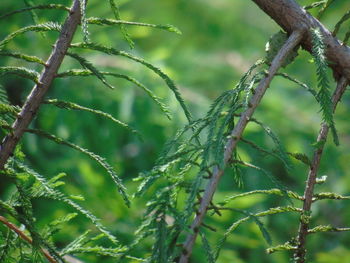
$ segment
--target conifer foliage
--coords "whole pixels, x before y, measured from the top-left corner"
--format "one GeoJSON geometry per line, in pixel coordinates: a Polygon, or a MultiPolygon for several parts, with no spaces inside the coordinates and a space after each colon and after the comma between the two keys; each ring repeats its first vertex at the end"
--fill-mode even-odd
{"type": "MultiPolygon", "coordinates": [[[[330,67],[334,70],[327,44],[330,37],[336,37],[344,23],[350,18],[349,11],[340,18],[331,36],[320,26],[293,28],[290,32],[280,31],[271,37],[266,46],[266,55],[254,63],[234,86],[217,97],[206,114],[199,118],[194,118],[175,83],[162,69],[132,52],[94,42],[90,27],[97,26],[103,28],[115,26],[131,49],[136,46],[127,27],[144,27],[182,34],[175,26],[145,23],[122,20],[117,1],[111,0],[99,3],[106,5],[112,18],[88,16],[89,0],[73,0],[71,7],[60,4],[35,5],[34,1],[24,1],[23,8],[0,15],[0,19],[31,13],[33,24],[15,30],[0,41],[0,56],[18,61],[17,66],[10,65],[0,67],[0,76],[5,78],[11,75],[31,81],[34,86],[22,107],[11,104],[4,86],[0,86],[0,120],[2,141],[0,151],[0,176],[9,180],[12,188],[7,198],[0,201],[0,223],[8,230],[0,233],[0,262],[79,262],[75,257],[92,254],[100,258],[112,258],[118,262],[153,262],[162,263],[173,262],[188,263],[195,246],[202,246],[203,260],[212,263],[217,261],[227,240],[239,226],[253,221],[267,245],[267,253],[287,251],[294,262],[299,263],[307,262],[306,243],[309,233],[350,231],[348,227],[325,225],[309,226],[312,219],[312,204],[322,200],[349,200],[348,196],[325,192],[314,193],[315,188],[326,181],[326,177],[317,177],[322,153],[330,130],[335,144],[340,144],[334,119],[334,112],[347,87],[349,76],[339,74],[342,70],[335,72],[337,87],[333,90],[328,71],[330,67]],[[55,78],[94,77],[106,88],[114,89],[107,76],[126,80],[144,92],[162,113],[171,120],[170,108],[148,87],[130,75],[116,71],[104,71],[88,59],[86,54],[103,54],[113,57],[122,57],[140,65],[157,76],[172,93],[188,121],[166,144],[152,168],[140,174],[134,181],[139,184],[135,193],[127,189],[115,166],[98,154],[48,131],[29,127],[42,104],[73,113],[77,111],[103,118],[141,139],[145,139],[142,133],[107,112],[74,102],[74,97],[67,101],[61,98],[46,99],[45,95],[55,78]],[[25,132],[53,141],[59,147],[68,147],[89,158],[103,169],[104,173],[112,179],[118,192],[126,207],[131,210],[134,201],[147,200],[143,216],[135,221],[140,222],[132,241],[121,240],[90,209],[79,204],[84,197],[67,195],[59,188],[64,182],[66,175],[63,171],[51,179],[31,167],[30,159],[22,149],[20,139],[25,132]],[[267,124],[253,116],[272,81],[277,76],[286,79],[302,90],[311,93],[319,107],[322,115],[321,129],[314,146],[314,153],[311,158],[306,153],[288,152],[278,136],[278,131],[273,131],[267,124]],[[279,161],[287,175],[293,173],[293,159],[303,164],[309,171],[304,194],[300,194],[276,178],[269,167],[262,167],[253,159],[246,158],[240,149],[250,149],[263,156],[269,156],[279,161]],[[48,32],[58,33],[57,40],[47,61],[40,57],[13,49],[16,38],[29,32],[38,34],[43,40],[48,32]],[[287,213],[296,214],[299,218],[299,231],[283,244],[275,244],[264,218],[287,213]],[[317,87],[311,87],[288,74],[288,66],[297,60],[299,47],[308,48],[304,41],[309,41],[311,57],[316,70],[317,87]],[[70,207],[71,212],[58,216],[45,226],[38,226],[32,202],[47,199],[70,207]],[[262,211],[252,211],[235,208],[231,201],[254,195],[264,195],[284,200],[279,205],[262,211]],[[69,225],[78,215],[87,219],[98,232],[87,229],[65,244],[56,244],[55,237],[61,229],[69,225]],[[271,188],[244,191],[243,177],[252,169],[268,179],[271,188]],[[241,194],[233,194],[221,200],[213,198],[222,176],[232,176],[237,188],[243,190],[241,194]],[[242,215],[222,232],[217,242],[213,242],[209,233],[217,231],[214,225],[208,223],[227,213],[242,215]],[[39,22],[36,10],[55,10],[65,14],[67,20],[62,24],[56,21],[39,22]],[[246,127],[254,125],[268,138],[271,147],[267,147],[246,137],[244,133],[246,127]],[[152,244],[142,258],[134,253],[138,246],[149,243],[150,239],[152,244]],[[79,67],[60,70],[65,58],[73,59],[79,67]]],[[[315,1],[304,10],[319,9],[318,16],[319,20],[327,12],[334,1],[315,1]]],[[[293,0],[282,0],[288,5],[303,9],[293,0]]],[[[345,32],[344,47],[350,35],[349,31],[345,32]]],[[[265,1],[255,0],[261,7],[265,1]]],[[[268,13],[269,8],[261,8],[268,13]]]]}

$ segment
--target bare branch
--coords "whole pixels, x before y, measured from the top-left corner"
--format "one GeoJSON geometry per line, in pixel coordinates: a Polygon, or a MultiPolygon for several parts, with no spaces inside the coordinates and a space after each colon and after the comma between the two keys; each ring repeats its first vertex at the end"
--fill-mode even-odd
{"type": "Polygon", "coordinates": [[[304,30],[299,30],[294,32],[293,32],[287,41],[276,56],[272,62],[267,75],[259,84],[249,104],[249,108],[242,114],[237,124],[231,134],[230,138],[226,144],[224,156],[224,163],[223,167],[216,166],[213,170],[213,174],[207,186],[200,204],[200,207],[190,229],[191,233],[187,237],[179,263],[188,263],[198,232],[210,203],[215,192],[219,181],[224,172],[225,167],[230,160],[233,152],[246,126],[260,102],[275,75],[286,57],[300,42],[302,38],[304,30]]]}
{"type": "Polygon", "coordinates": [[[307,50],[311,52],[312,43],[311,28],[319,28],[322,34],[326,48],[326,56],[330,66],[333,70],[336,80],[339,80],[341,75],[350,80],[350,48],[342,44],[337,38],[333,37],[331,32],[325,28],[323,24],[311,15],[294,0],[251,0],[254,2],[267,14],[285,30],[289,33],[293,32],[302,28],[307,28],[309,29],[305,34],[300,44],[307,50]]]}
{"type": "MultiPolygon", "coordinates": [[[[306,252],[305,247],[306,241],[306,237],[308,233],[309,220],[304,216],[308,217],[311,210],[311,206],[313,201],[313,192],[316,181],[318,171],[324,147],[324,143],[321,143],[319,147],[314,151],[313,159],[310,168],[304,194],[303,214],[304,218],[302,216],[300,223],[298,237],[298,246],[297,250],[295,254],[295,258],[297,263],[305,263],[305,256],[306,252]]],[[[345,78],[341,78],[334,93],[332,97],[332,103],[333,111],[335,111],[337,105],[346,89],[348,82],[345,78]]],[[[322,123],[320,131],[316,142],[325,142],[327,138],[329,130],[329,126],[325,123],[322,123]]]]}
{"type": "Polygon", "coordinates": [[[61,32],[52,52],[39,79],[39,83],[34,86],[19,114],[12,126],[12,130],[4,139],[0,147],[0,170],[2,170],[7,161],[12,154],[17,144],[21,138],[25,130],[30,124],[37,112],[47,91],[56,75],[71,42],[74,34],[81,19],[80,3],[79,0],[74,0],[74,2],[69,15],[65,22],[61,32]]]}

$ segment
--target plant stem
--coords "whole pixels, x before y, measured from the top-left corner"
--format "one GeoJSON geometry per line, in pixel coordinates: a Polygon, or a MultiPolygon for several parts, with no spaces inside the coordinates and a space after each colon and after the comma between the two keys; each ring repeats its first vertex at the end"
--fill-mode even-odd
{"type": "MultiPolygon", "coordinates": [[[[304,9],[294,0],[251,0],[259,7],[287,32],[289,33],[302,28],[319,28],[323,36],[323,40],[325,44],[325,54],[330,67],[332,68],[337,81],[343,76],[350,80],[350,48],[342,43],[342,42],[332,35],[332,34],[323,24],[304,9]]],[[[301,42],[302,47],[309,51],[311,54],[312,44],[312,39],[311,30],[307,30],[301,42]]]]}
{"type": "Polygon", "coordinates": [[[41,104],[46,93],[51,85],[64,58],[68,49],[81,18],[80,2],[79,0],[75,0],[70,10],[70,13],[63,26],[58,39],[56,42],[51,54],[45,65],[45,67],[39,79],[39,83],[35,85],[31,92],[27,98],[25,103],[12,126],[12,131],[5,137],[0,146],[0,170],[4,169],[5,164],[13,153],[15,148],[22,136],[25,130],[29,125],[35,116],[41,104]]]}
{"type": "MultiPolygon", "coordinates": [[[[0,222],[7,226],[8,228],[12,230],[22,239],[32,245],[32,240],[22,231],[16,226],[7,220],[5,217],[1,216],[0,217],[0,222]]],[[[57,263],[57,261],[50,255],[48,251],[42,248],[40,250],[50,263],[57,263]]]]}
{"type": "MultiPolygon", "coordinates": [[[[324,143],[320,142],[325,142],[327,138],[329,130],[329,126],[325,123],[322,123],[320,131],[317,138],[317,143],[320,143],[320,146],[314,151],[313,158],[308,174],[308,177],[304,192],[303,215],[308,217],[311,209],[314,187],[316,182],[317,175],[319,168],[320,162],[323,152],[324,147],[324,143]]],[[[306,241],[306,237],[308,233],[309,220],[301,219],[299,228],[298,237],[298,247],[295,253],[294,258],[297,263],[305,263],[306,248],[305,250],[306,241]]],[[[332,101],[333,113],[335,110],[337,105],[345,91],[348,84],[346,78],[342,77],[339,81],[332,97],[332,101]]]]}
{"type": "Polygon", "coordinates": [[[233,152],[246,126],[260,102],[275,75],[286,57],[301,41],[304,30],[299,30],[292,33],[284,45],[278,53],[272,62],[267,75],[259,84],[250,102],[247,110],[243,113],[234,129],[232,130],[230,138],[226,144],[224,155],[224,163],[223,167],[216,166],[213,170],[213,174],[207,186],[200,204],[198,212],[190,228],[190,235],[189,233],[183,248],[182,254],[179,260],[179,263],[188,263],[197,236],[199,231],[199,228],[202,224],[205,215],[217,187],[219,181],[224,172],[225,167],[230,160],[233,152]]]}

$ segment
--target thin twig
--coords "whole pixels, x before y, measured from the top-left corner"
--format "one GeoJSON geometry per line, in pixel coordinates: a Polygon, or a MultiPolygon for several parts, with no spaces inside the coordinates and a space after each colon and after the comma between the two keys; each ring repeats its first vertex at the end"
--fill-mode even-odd
{"type": "Polygon", "coordinates": [[[272,62],[267,76],[260,82],[249,104],[249,108],[242,114],[237,124],[233,130],[225,148],[223,167],[214,167],[212,176],[207,186],[204,194],[197,214],[190,228],[190,233],[187,238],[183,248],[182,254],[179,260],[179,263],[188,263],[197,236],[199,231],[199,228],[202,224],[205,215],[217,187],[219,181],[224,172],[225,167],[230,160],[233,152],[246,126],[270,84],[274,76],[282,64],[287,55],[300,43],[304,31],[300,30],[292,33],[287,41],[276,56],[272,62]]]}
{"type": "MultiPolygon", "coordinates": [[[[15,225],[8,221],[5,217],[1,216],[0,217],[0,222],[7,226],[8,228],[12,230],[22,239],[32,245],[33,243],[31,238],[30,238],[22,231],[15,225]]],[[[47,259],[50,263],[57,263],[57,261],[50,255],[48,251],[42,248],[40,248],[40,249],[43,254],[47,259]]]]}
{"type": "MultiPolygon", "coordinates": [[[[294,256],[297,263],[305,263],[306,248],[305,250],[306,241],[306,237],[308,233],[309,219],[309,215],[311,210],[311,206],[313,201],[313,192],[316,181],[318,171],[324,147],[324,143],[320,143],[326,141],[328,135],[329,129],[328,125],[326,123],[322,123],[320,131],[318,135],[317,142],[321,144],[314,152],[313,159],[308,173],[308,177],[304,193],[303,214],[300,223],[298,235],[298,247],[296,252],[294,256]]],[[[333,92],[332,101],[333,113],[335,110],[337,105],[345,91],[348,84],[347,78],[343,77],[339,80],[336,90],[333,92]]]]}
{"type": "Polygon", "coordinates": [[[74,34],[81,19],[80,2],[79,0],[74,0],[70,13],[63,26],[61,32],[52,52],[39,79],[39,83],[34,86],[19,114],[12,126],[13,130],[6,136],[0,146],[0,170],[3,169],[7,161],[12,154],[15,148],[22,136],[25,130],[30,124],[37,112],[47,91],[55,77],[72,40],[74,34]]]}

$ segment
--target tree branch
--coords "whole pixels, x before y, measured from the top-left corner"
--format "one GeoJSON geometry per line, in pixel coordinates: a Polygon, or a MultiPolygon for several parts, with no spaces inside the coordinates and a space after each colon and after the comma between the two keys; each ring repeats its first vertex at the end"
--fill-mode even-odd
{"type": "MultiPolygon", "coordinates": [[[[1,216],[0,217],[0,222],[7,226],[8,228],[12,230],[22,239],[32,245],[32,239],[30,238],[22,231],[16,226],[7,220],[5,217],[1,216]]],[[[40,250],[50,263],[57,263],[57,261],[50,255],[48,251],[42,248],[40,250]]]]}
{"type": "Polygon", "coordinates": [[[200,207],[196,216],[190,228],[191,232],[187,237],[186,241],[183,248],[182,254],[178,263],[186,263],[188,262],[197,236],[199,231],[199,228],[202,224],[205,215],[217,187],[219,181],[224,172],[225,167],[230,160],[233,152],[246,126],[260,102],[271,82],[274,76],[282,64],[287,55],[299,44],[302,38],[304,30],[299,29],[291,34],[291,35],[272,62],[267,75],[259,84],[249,104],[249,108],[242,114],[237,124],[231,133],[230,138],[226,144],[224,155],[224,163],[223,167],[216,166],[213,171],[213,174],[207,186],[200,204],[200,207]]]}
{"type": "MultiPolygon", "coordinates": [[[[298,246],[297,250],[295,254],[295,259],[297,263],[304,263],[305,261],[306,250],[305,247],[306,241],[306,237],[308,233],[309,218],[309,214],[311,210],[311,206],[313,201],[313,193],[314,187],[316,183],[316,179],[319,168],[320,162],[323,152],[324,147],[324,143],[328,137],[329,127],[326,123],[322,123],[318,137],[316,142],[321,144],[314,152],[313,158],[308,175],[307,183],[305,188],[303,206],[303,216],[300,221],[299,231],[298,236],[298,246]]],[[[335,111],[337,105],[345,91],[348,84],[347,78],[341,78],[337,85],[337,87],[332,97],[332,103],[333,111],[335,111]]]]}
{"type": "Polygon", "coordinates": [[[350,48],[344,45],[335,37],[332,34],[328,29],[326,29],[322,23],[307,12],[294,0],[251,0],[254,2],[287,32],[290,33],[303,28],[307,28],[309,29],[305,34],[300,44],[307,50],[311,52],[312,43],[311,28],[319,28],[323,36],[323,38],[326,48],[325,53],[330,66],[333,70],[334,76],[336,80],[339,80],[341,76],[343,76],[350,81],[350,48]]]}
{"type": "Polygon", "coordinates": [[[64,58],[81,18],[80,1],[78,0],[74,0],[70,13],[64,24],[58,39],[50,56],[45,65],[45,67],[39,79],[39,84],[35,85],[28,97],[17,118],[12,126],[12,130],[4,139],[0,146],[0,170],[3,169],[7,161],[12,154],[17,144],[21,138],[25,130],[30,124],[37,112],[47,91],[51,85],[54,78],[64,58]]]}

